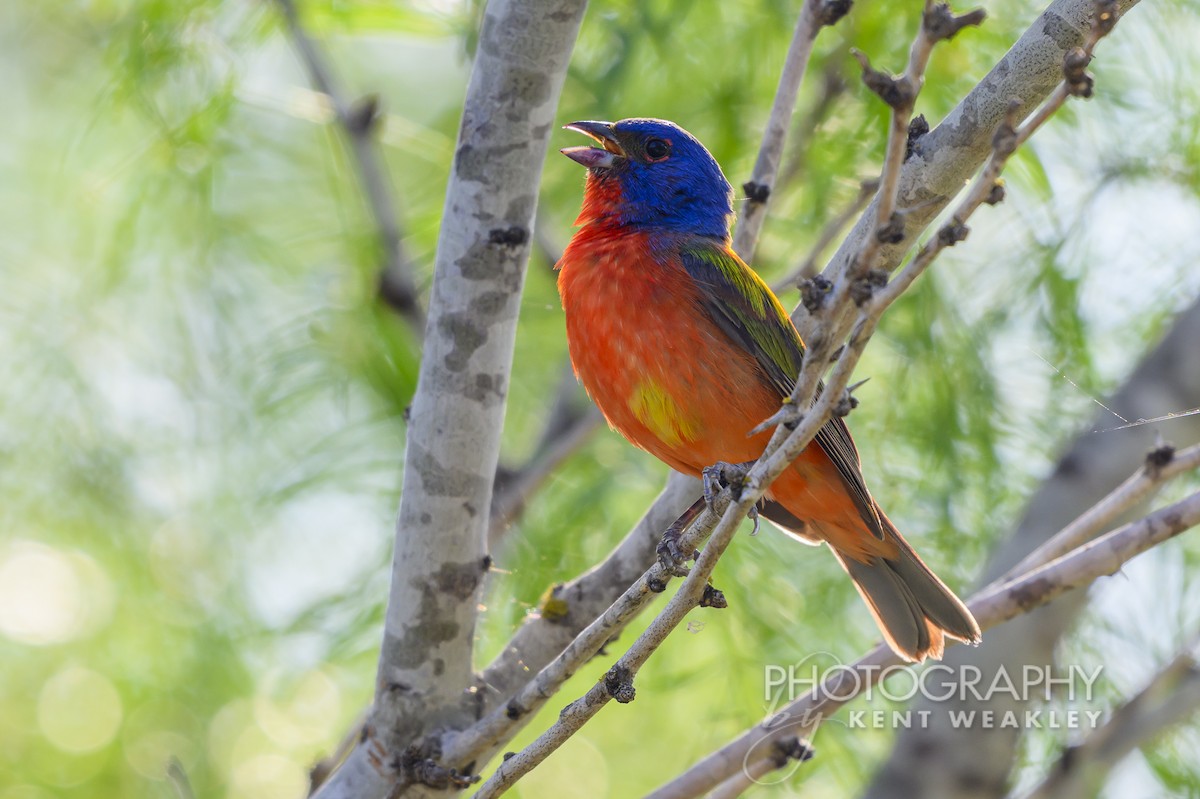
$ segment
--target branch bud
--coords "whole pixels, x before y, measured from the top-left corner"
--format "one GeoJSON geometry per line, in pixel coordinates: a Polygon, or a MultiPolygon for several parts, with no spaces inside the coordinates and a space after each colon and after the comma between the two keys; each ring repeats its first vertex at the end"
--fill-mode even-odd
{"type": "Polygon", "coordinates": [[[951,39],[967,26],[979,26],[986,17],[986,12],[982,9],[976,9],[961,15],[955,15],[946,3],[927,4],[923,17],[923,29],[926,36],[932,43],[951,39]]]}
{"type": "Polygon", "coordinates": [[[939,229],[937,235],[937,239],[940,246],[945,247],[950,247],[967,238],[971,229],[956,217],[939,229]]]}
{"type": "Polygon", "coordinates": [[[873,69],[867,56],[858,50],[852,50],[852,54],[858,61],[862,70],[862,80],[864,84],[894,110],[909,109],[915,100],[917,90],[903,76],[895,77],[880,71],[873,69]]]}
{"type": "Polygon", "coordinates": [[[822,0],[817,7],[816,11],[818,24],[822,27],[832,26],[842,19],[850,10],[852,6],[852,0],[822,0]]]}
{"type": "Polygon", "coordinates": [[[824,303],[826,298],[833,289],[833,284],[825,277],[817,275],[802,282],[799,286],[803,305],[809,313],[815,313],[824,303]]]}
{"type": "Polygon", "coordinates": [[[1064,56],[1063,69],[1064,78],[1069,92],[1072,96],[1090,98],[1093,92],[1094,80],[1086,71],[1092,57],[1079,46],[1068,51],[1064,56]]]}
{"type": "Polygon", "coordinates": [[[1092,27],[1093,35],[1097,39],[1106,35],[1112,30],[1119,18],[1120,14],[1118,3],[1114,0],[1096,0],[1094,12],[1092,18],[1092,27]]]}
{"type": "Polygon", "coordinates": [[[1006,193],[1005,185],[1002,178],[997,178],[993,184],[988,195],[983,202],[990,205],[996,205],[1004,200],[1006,193]]]}

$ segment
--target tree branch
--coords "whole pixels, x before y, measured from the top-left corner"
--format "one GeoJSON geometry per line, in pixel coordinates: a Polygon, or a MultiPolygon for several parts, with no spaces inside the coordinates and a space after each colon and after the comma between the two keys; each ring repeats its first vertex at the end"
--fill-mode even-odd
{"type": "Polygon", "coordinates": [[[391,585],[373,710],[364,740],[317,794],[321,797],[376,797],[416,783],[435,787],[461,783],[459,775],[440,768],[435,759],[441,748],[440,731],[468,726],[477,715],[472,664],[474,629],[483,575],[489,567],[486,545],[488,514],[500,440],[517,319],[542,166],[566,68],[585,7],[585,0],[493,0],[485,10],[477,55],[472,70],[444,209],[423,358],[407,436],[405,481],[397,526],[391,585]]]}
{"type": "MultiPolygon", "coordinates": [[[[1113,575],[1130,559],[1200,523],[1200,493],[1195,494],[1109,533],[1059,559],[1038,568],[995,589],[975,595],[967,604],[983,631],[1049,602],[1070,590],[1086,586],[1102,575],[1113,575]]],[[[803,738],[811,734],[822,720],[878,682],[888,668],[903,665],[897,656],[882,645],[830,679],[705,758],[677,778],[648,795],[648,799],[686,799],[699,796],[734,776],[740,768],[761,768],[757,763],[772,757],[771,743],[783,733],[803,738]]]]}
{"type": "MultiPolygon", "coordinates": [[[[736,531],[737,523],[720,527],[715,511],[706,511],[682,536],[678,546],[688,551],[702,543],[716,527],[722,535],[712,537],[680,588],[659,615],[609,671],[586,695],[563,710],[555,724],[533,743],[514,756],[506,759],[475,795],[477,799],[489,799],[502,793],[546,758],[597,713],[611,697],[623,702],[633,701],[633,682],[636,672],[688,612],[699,604],[713,567],[736,531]]],[[[621,629],[666,586],[673,572],[661,563],[656,563],[633,585],[509,703],[505,719],[495,712],[478,726],[480,742],[492,742],[500,735],[510,739],[516,719],[542,706],[577,668],[593,656],[613,634],[621,629]]],[[[466,753],[456,752],[458,758],[466,753]]]]}
{"type": "Polygon", "coordinates": [[[563,652],[582,631],[646,572],[646,564],[653,562],[657,544],[663,531],[701,494],[698,480],[672,472],[663,491],[631,531],[603,562],[571,582],[554,586],[547,594],[538,613],[527,617],[501,653],[483,672],[481,683],[485,691],[485,707],[493,708],[498,700],[506,700],[530,682],[530,674],[536,674],[563,652]]]}
{"type": "Polygon", "coordinates": [[[1147,453],[1143,466],[1109,494],[1092,506],[1061,531],[1036,549],[1008,571],[997,583],[1028,571],[1037,564],[1048,562],[1084,544],[1116,519],[1148,498],[1170,479],[1200,467],[1200,444],[1178,452],[1169,444],[1164,444],[1147,453]]]}
{"type": "Polygon", "coordinates": [[[733,246],[735,252],[747,262],[752,261],[783,151],[790,122],[815,39],[822,27],[835,24],[850,8],[849,0],[806,0],[801,10],[788,51],[751,179],[742,186],[749,197],[735,231],[733,246]]]}
{"type": "Polygon", "coordinates": [[[827,63],[823,72],[819,97],[812,108],[799,122],[790,136],[791,152],[786,162],[781,168],[772,191],[777,193],[791,184],[804,173],[814,133],[846,91],[848,86],[836,61],[832,60],[827,63]]]}
{"type": "MultiPolygon", "coordinates": [[[[1063,58],[1069,50],[1082,44],[1089,27],[1092,0],[1054,0],[1040,18],[1028,29],[1001,60],[934,130],[917,140],[910,155],[904,162],[898,178],[898,205],[903,226],[902,236],[898,242],[881,244],[874,267],[889,272],[899,264],[914,239],[945,208],[991,153],[991,137],[1002,119],[1012,112],[1019,121],[1046,98],[1061,82],[1063,58]],[[1019,102],[1014,111],[1009,105],[1013,98],[1019,102]]],[[[831,260],[820,278],[822,295],[838,291],[843,283],[850,281],[851,266],[858,262],[863,245],[877,234],[875,220],[882,218],[877,199],[862,215],[831,260]]],[[[813,338],[819,322],[810,309],[806,315],[801,304],[792,315],[805,342],[813,338]]],[[[1121,0],[1116,5],[1122,14],[1139,0],[1121,0]]]]}
{"type": "Polygon", "coordinates": [[[415,281],[415,268],[404,246],[393,192],[375,135],[379,119],[376,97],[368,96],[352,102],[339,83],[321,51],[302,26],[294,0],[277,0],[290,35],[315,87],[328,97],[336,118],[345,135],[370,209],[375,221],[384,257],[379,275],[381,296],[407,321],[418,337],[424,334],[425,319],[415,281]]]}

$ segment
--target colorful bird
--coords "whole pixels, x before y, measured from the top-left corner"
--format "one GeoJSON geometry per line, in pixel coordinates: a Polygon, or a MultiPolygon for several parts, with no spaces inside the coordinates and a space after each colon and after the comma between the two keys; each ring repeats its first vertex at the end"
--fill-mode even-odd
{"type": "MultiPolygon", "coordinates": [[[[628,119],[615,123],[583,120],[565,127],[593,138],[600,146],[568,147],[560,152],[588,168],[579,227],[557,266],[570,354],[577,375],[610,424],[628,440],[683,473],[696,476],[715,462],[743,463],[759,457],[771,433],[748,437],[747,432],[778,410],[800,370],[805,345],[772,290],[731,249],[732,190],[715,159],[696,138],[671,122],[652,119],[628,119]]],[[[767,491],[760,511],[767,518],[804,542],[828,544],[868,605],[887,642],[903,658],[914,661],[942,656],[945,636],[971,643],[980,641],[980,628],[965,606],[920,559],[868,493],[849,429],[835,417],[767,491]]]]}

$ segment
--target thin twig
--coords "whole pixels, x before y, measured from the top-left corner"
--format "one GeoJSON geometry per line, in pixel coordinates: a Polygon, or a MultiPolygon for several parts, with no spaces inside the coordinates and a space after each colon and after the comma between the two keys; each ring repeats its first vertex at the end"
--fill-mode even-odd
{"type": "Polygon", "coordinates": [[[1028,555],[996,581],[997,584],[1030,570],[1034,565],[1047,562],[1076,548],[1092,538],[1116,518],[1148,497],[1166,482],[1182,474],[1200,468],[1200,444],[1176,453],[1169,445],[1161,445],[1148,453],[1142,467],[1106,496],[1028,555]]]}
{"type": "Polygon", "coordinates": [[[752,787],[761,783],[762,778],[774,771],[786,767],[791,761],[804,762],[812,758],[813,750],[807,741],[796,736],[785,736],[773,742],[771,756],[747,764],[746,767],[723,782],[707,795],[707,799],[737,799],[752,787]]]}
{"type": "Polygon", "coordinates": [[[896,216],[900,176],[909,137],[909,127],[916,101],[924,82],[924,73],[936,42],[951,36],[967,24],[979,24],[984,17],[981,11],[955,18],[946,5],[926,0],[922,22],[911,46],[906,70],[900,77],[893,77],[872,68],[867,56],[857,51],[853,53],[861,65],[863,82],[892,109],[884,162],[878,187],[874,216],[874,235],[866,238],[855,260],[851,275],[853,280],[874,267],[881,245],[898,243],[905,238],[904,218],[896,216]],[[941,27],[947,19],[951,20],[952,33],[941,27]]]}
{"type": "MultiPolygon", "coordinates": [[[[1105,535],[1056,560],[988,592],[977,594],[966,604],[984,631],[1047,603],[1069,590],[1085,587],[1101,576],[1114,574],[1131,559],[1200,523],[1200,492],[1105,535]]],[[[891,668],[903,665],[894,652],[881,645],[819,686],[695,764],[692,768],[648,795],[648,799],[689,799],[700,796],[731,777],[740,769],[772,756],[770,744],[783,733],[806,738],[823,720],[878,682],[891,668]]]]}
{"type": "Polygon", "coordinates": [[[316,762],[309,770],[309,796],[314,795],[320,787],[329,777],[345,760],[362,736],[364,727],[369,717],[370,709],[365,707],[358,715],[355,721],[347,730],[332,753],[316,762]]]}
{"type": "Polygon", "coordinates": [[[171,756],[168,761],[166,767],[166,775],[174,790],[178,799],[195,799],[196,795],[185,768],[178,758],[171,756]]]}
{"type": "Polygon", "coordinates": [[[580,632],[623,594],[629,586],[644,577],[647,563],[652,562],[662,532],[679,517],[700,493],[699,481],[678,473],[672,473],[659,496],[611,554],[598,565],[571,581],[554,586],[547,592],[538,613],[528,615],[500,654],[482,672],[480,683],[488,707],[513,696],[573,641],[580,632]]]}
{"type": "MultiPolygon", "coordinates": [[[[606,610],[590,624],[552,661],[547,665],[503,706],[495,709],[479,722],[456,737],[445,756],[446,762],[466,762],[478,758],[496,741],[509,739],[581,666],[589,660],[667,586],[673,574],[662,563],[656,562],[606,610]]],[[[490,792],[511,784],[551,752],[551,747],[534,762],[524,753],[508,760],[480,790],[477,797],[491,796],[490,792]]],[[[689,552],[704,542],[716,524],[718,517],[711,512],[707,512],[690,526],[679,541],[680,550],[689,552]]],[[[556,748],[579,727],[566,731],[564,710],[556,727],[542,737],[553,736],[556,748]]],[[[613,668],[627,667],[636,670],[640,663],[629,667],[627,660],[637,647],[636,643],[613,668]]],[[[680,596],[689,585],[685,579],[684,587],[672,598],[672,603],[684,600],[680,596]]],[[[657,641],[646,653],[646,657],[662,641],[657,641]]],[[[580,727],[585,719],[576,716],[580,727]]]]}
{"type": "Polygon", "coordinates": [[[379,118],[376,98],[372,95],[353,102],[340,85],[320,49],[301,24],[294,0],[277,0],[290,35],[315,87],[328,97],[336,118],[347,138],[365,195],[375,221],[384,256],[379,275],[380,296],[408,322],[416,335],[424,335],[425,317],[416,286],[414,265],[404,246],[394,194],[375,134],[379,118]]]}
{"type": "Polygon", "coordinates": [[[748,197],[735,232],[733,249],[743,260],[752,261],[783,151],[797,97],[816,37],[822,27],[834,24],[849,10],[849,2],[834,0],[806,0],[800,12],[778,85],[751,179],[742,186],[748,197]]]}

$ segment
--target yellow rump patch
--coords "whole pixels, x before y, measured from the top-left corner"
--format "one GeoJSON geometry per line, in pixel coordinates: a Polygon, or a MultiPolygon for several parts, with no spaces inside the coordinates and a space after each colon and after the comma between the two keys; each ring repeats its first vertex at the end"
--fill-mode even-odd
{"type": "Polygon", "coordinates": [[[695,421],[687,418],[672,397],[658,384],[652,380],[646,379],[637,385],[627,403],[634,416],[665,444],[671,446],[695,439],[697,434],[695,421]]]}

